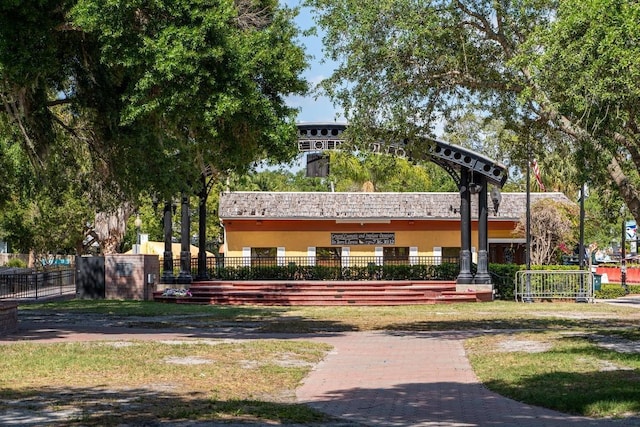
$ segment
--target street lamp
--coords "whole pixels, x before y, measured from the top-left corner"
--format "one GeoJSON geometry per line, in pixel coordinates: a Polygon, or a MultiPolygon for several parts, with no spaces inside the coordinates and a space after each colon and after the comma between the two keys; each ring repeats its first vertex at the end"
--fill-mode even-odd
{"type": "Polygon", "coordinates": [[[499,188],[494,186],[490,194],[493,205],[494,211],[494,216],[496,216],[502,199],[501,193],[499,188]]]}
{"type": "Polygon", "coordinates": [[[134,224],[136,228],[136,244],[134,252],[135,254],[139,254],[140,252],[141,241],[140,236],[140,231],[142,223],[141,219],[139,215],[140,214],[136,214],[136,218],[134,222],[134,224]]]}

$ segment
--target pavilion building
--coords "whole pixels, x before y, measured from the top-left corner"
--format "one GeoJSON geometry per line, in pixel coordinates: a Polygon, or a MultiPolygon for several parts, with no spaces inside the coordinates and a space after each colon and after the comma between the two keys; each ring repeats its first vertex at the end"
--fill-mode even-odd
{"type": "MultiPolygon", "coordinates": [[[[241,258],[248,261],[269,258],[283,262],[294,257],[312,264],[328,259],[340,259],[344,267],[361,257],[369,257],[377,264],[405,262],[414,263],[426,256],[434,262],[460,257],[461,244],[460,193],[395,193],[355,192],[225,192],[220,195],[219,217],[224,230],[224,241],[221,250],[226,258],[241,258]]],[[[525,235],[514,235],[517,224],[526,214],[526,193],[502,193],[502,199],[498,210],[491,209],[488,218],[488,258],[490,263],[525,263],[525,235]]],[[[476,194],[471,201],[472,259],[476,262],[478,242],[478,203],[476,194]]],[[[563,193],[531,193],[531,203],[547,198],[566,203],[572,203],[563,193]]]]}

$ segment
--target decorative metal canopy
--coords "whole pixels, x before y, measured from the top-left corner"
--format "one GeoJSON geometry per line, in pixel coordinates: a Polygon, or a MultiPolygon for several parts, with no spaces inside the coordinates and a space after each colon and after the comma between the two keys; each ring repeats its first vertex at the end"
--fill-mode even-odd
{"type": "MultiPolygon", "coordinates": [[[[429,160],[439,165],[450,174],[459,187],[461,184],[461,171],[466,170],[473,176],[483,176],[487,182],[501,188],[505,183],[508,177],[507,170],[504,165],[481,154],[465,148],[427,137],[419,137],[414,140],[408,139],[401,141],[382,141],[378,140],[370,143],[368,148],[374,152],[385,153],[407,158],[429,160]]],[[[300,152],[313,152],[338,149],[346,141],[343,132],[347,129],[347,124],[335,123],[305,123],[297,125],[298,133],[298,147],[300,152]]]]}

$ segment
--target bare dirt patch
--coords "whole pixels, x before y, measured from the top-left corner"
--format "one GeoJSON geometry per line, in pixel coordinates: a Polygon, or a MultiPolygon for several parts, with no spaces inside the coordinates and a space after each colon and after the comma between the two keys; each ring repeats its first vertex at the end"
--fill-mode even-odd
{"type": "Polygon", "coordinates": [[[529,340],[507,340],[499,343],[498,346],[499,351],[504,352],[516,352],[537,353],[541,353],[549,350],[552,348],[552,344],[548,342],[529,340]]]}
{"type": "Polygon", "coordinates": [[[192,356],[187,357],[168,357],[164,359],[165,364],[166,363],[180,365],[195,365],[208,364],[212,363],[212,361],[204,358],[192,356]]]}
{"type": "Polygon", "coordinates": [[[628,340],[620,337],[604,335],[592,335],[588,338],[599,346],[599,347],[614,351],[621,353],[630,354],[635,354],[640,353],[640,342],[628,340]]]}

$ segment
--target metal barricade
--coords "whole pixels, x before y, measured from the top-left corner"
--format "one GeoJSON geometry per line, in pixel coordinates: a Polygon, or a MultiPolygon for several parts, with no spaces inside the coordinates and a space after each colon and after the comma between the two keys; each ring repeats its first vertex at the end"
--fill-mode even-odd
{"type": "Polygon", "coordinates": [[[594,284],[593,275],[590,271],[584,270],[524,270],[516,272],[516,282],[514,294],[516,301],[529,302],[558,299],[567,300],[574,300],[577,302],[594,302],[594,284]]]}

